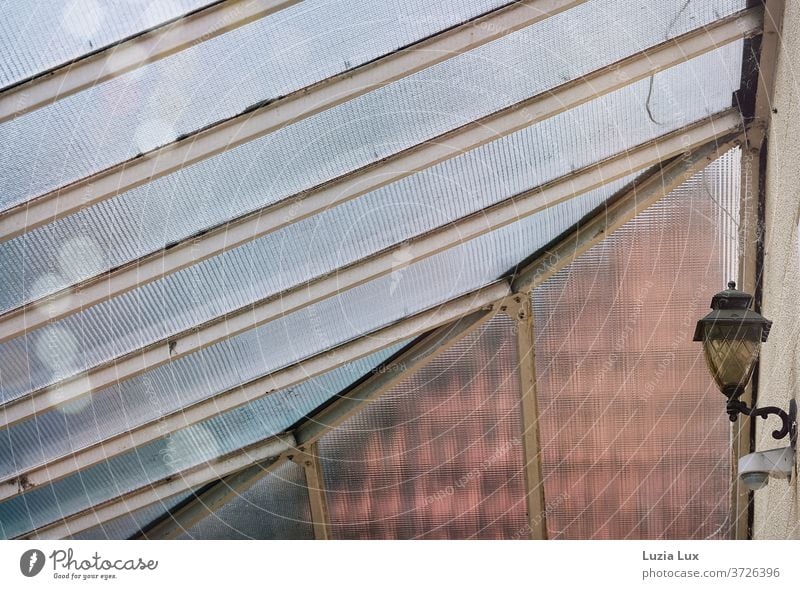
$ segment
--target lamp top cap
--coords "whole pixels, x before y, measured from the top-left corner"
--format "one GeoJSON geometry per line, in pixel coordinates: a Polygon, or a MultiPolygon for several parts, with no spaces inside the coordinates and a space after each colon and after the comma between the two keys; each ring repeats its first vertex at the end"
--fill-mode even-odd
{"type": "Polygon", "coordinates": [[[752,295],[736,289],[736,283],[730,280],[727,285],[728,288],[714,295],[711,304],[711,308],[717,310],[731,310],[736,309],[745,310],[749,308],[753,300],[752,295]]]}

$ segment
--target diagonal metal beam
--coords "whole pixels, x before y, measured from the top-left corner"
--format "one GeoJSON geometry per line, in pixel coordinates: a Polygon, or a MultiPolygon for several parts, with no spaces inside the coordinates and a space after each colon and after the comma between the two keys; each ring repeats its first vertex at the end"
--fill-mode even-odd
{"type": "Polygon", "coordinates": [[[727,151],[742,144],[744,134],[737,132],[712,141],[692,151],[659,165],[644,177],[638,179],[628,188],[622,191],[589,215],[581,222],[538,252],[526,263],[521,265],[512,282],[512,292],[529,292],[566,267],[577,257],[599,243],[607,236],[661,199],[727,151]]]}
{"type": "Polygon", "coordinates": [[[185,138],[122,163],[109,169],[16,206],[0,214],[0,241],[7,240],[182,168],[272,132],[446,60],[451,57],[475,48],[584,2],[586,0],[527,0],[516,2],[383,57],[263,105],[256,105],[237,116],[197,132],[185,138]]]}
{"type": "Polygon", "coordinates": [[[264,324],[462,244],[467,241],[508,225],[575,196],[592,190],[713,140],[741,129],[741,118],[737,111],[729,111],[674,132],[600,162],[578,170],[426,234],[301,285],[274,295],[267,299],[197,326],[183,333],[129,353],[55,385],[41,389],[0,406],[0,425],[8,426],[92,392],[120,382],[253,328],[264,324]],[[402,247],[404,253],[403,262],[399,263],[396,253],[402,247]]]}
{"type": "Polygon", "coordinates": [[[56,539],[66,538],[101,523],[124,516],[132,512],[185,491],[189,488],[196,487],[240,471],[255,463],[278,457],[287,450],[293,448],[295,444],[291,434],[281,434],[235,452],[221,457],[212,464],[203,464],[186,470],[103,503],[66,517],[52,524],[44,526],[22,536],[23,538],[56,539]]]}
{"type": "Polygon", "coordinates": [[[760,12],[751,11],[689,33],[551,90],[440,136],[436,139],[403,151],[377,164],[360,169],[311,191],[223,224],[196,237],[188,239],[46,296],[0,315],[0,344],[47,323],[70,315],[281,229],[308,217],[464,153],[481,145],[542,121],[599,96],[606,94],[731,41],[759,30],[760,12]]]}
{"type": "MultiPolygon", "coordinates": [[[[0,501],[6,500],[65,477],[96,464],[107,460],[181,429],[200,422],[274,392],[294,385],[403,340],[417,336],[434,329],[434,335],[425,339],[429,346],[419,348],[429,353],[431,344],[442,345],[445,338],[461,332],[462,317],[467,316],[470,322],[477,317],[482,317],[494,303],[510,293],[507,281],[501,281],[396,323],[257,379],[237,386],[186,407],[181,408],[127,431],[22,472],[0,481],[0,501]],[[437,330],[441,325],[457,322],[437,330]]],[[[420,358],[421,351],[416,351],[412,358],[420,358]]],[[[404,354],[402,362],[410,361],[404,354]]]]}
{"type": "Polygon", "coordinates": [[[25,82],[16,85],[0,94],[0,124],[8,120],[43,107],[54,102],[148,64],[159,60],[298,3],[301,0],[227,0],[173,20],[147,32],[134,36],[87,56],[40,74],[25,82]]]}

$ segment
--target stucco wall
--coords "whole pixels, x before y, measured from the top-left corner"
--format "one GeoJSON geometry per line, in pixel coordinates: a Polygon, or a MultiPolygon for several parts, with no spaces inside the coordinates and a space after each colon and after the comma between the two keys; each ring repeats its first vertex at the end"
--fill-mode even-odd
{"type": "MultiPolygon", "coordinates": [[[[774,322],[769,340],[764,349],[759,388],[759,405],[777,405],[785,408],[790,397],[800,398],[800,269],[800,242],[798,238],[798,222],[800,218],[800,2],[786,2],[781,51],[778,60],[773,110],[769,133],[766,206],[766,236],[763,314],[774,322]]],[[[796,478],[791,484],[774,480],[764,489],[756,492],[754,536],[759,539],[782,538],[800,538],[800,504],[798,500],[798,486],[796,478]]],[[[776,442],[769,436],[776,418],[770,418],[767,423],[758,419],[757,446],[759,450],[784,445],[786,441],[776,442]]]]}

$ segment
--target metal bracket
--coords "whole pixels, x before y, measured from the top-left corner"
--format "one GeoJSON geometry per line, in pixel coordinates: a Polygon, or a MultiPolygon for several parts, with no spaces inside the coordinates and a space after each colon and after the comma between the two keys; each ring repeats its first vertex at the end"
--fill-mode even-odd
{"type": "Polygon", "coordinates": [[[526,300],[528,295],[524,293],[517,293],[508,297],[501,302],[498,307],[498,310],[506,314],[517,322],[527,321],[529,317],[530,308],[526,300]]]}
{"type": "Polygon", "coordinates": [[[280,458],[290,461],[304,468],[310,465],[311,461],[311,457],[306,448],[301,446],[288,450],[282,454],[280,458]]]}
{"type": "Polygon", "coordinates": [[[782,427],[773,431],[772,436],[775,440],[780,440],[788,435],[792,448],[796,448],[798,428],[797,423],[797,402],[793,399],[790,400],[788,413],[782,409],[774,406],[757,408],[748,408],[745,403],[734,398],[727,402],[727,412],[732,422],[736,421],[739,413],[752,417],[760,417],[765,420],[771,415],[775,415],[781,419],[782,423],[782,427]]]}

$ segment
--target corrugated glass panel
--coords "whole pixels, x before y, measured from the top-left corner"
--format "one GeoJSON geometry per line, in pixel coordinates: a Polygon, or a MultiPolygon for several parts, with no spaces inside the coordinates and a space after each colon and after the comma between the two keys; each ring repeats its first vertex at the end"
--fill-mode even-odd
{"type": "Polygon", "coordinates": [[[229,502],[216,512],[186,531],[179,539],[222,540],[253,539],[268,540],[313,539],[313,530],[307,485],[303,468],[289,461],[266,475],[253,486],[229,502]]]}
{"type": "MultiPolygon", "coordinates": [[[[114,386],[63,405],[55,410],[39,412],[35,418],[0,431],[0,462],[4,471],[9,472],[47,461],[131,428],[246,381],[280,368],[423,310],[431,308],[490,283],[571,226],[584,215],[605,201],[622,182],[617,183],[562,203],[532,216],[350,290],[327,300],[179,359],[114,386]]],[[[63,357],[64,347],[56,347],[57,358],[63,357]]]]}
{"type": "MultiPolygon", "coordinates": [[[[6,177],[8,188],[0,196],[0,208],[11,206],[239,113],[252,106],[364,62],[504,3],[497,0],[354,2],[347,0],[307,2],[295,6],[0,126],[0,141],[8,147],[8,157],[0,161],[0,177],[6,177]]],[[[248,172],[261,167],[269,181],[258,187],[258,201],[283,197],[409,146],[687,31],[709,23],[744,6],[745,0],[710,0],[701,3],[667,0],[657,3],[646,0],[594,0],[477,49],[233,151],[231,155],[195,167],[214,177],[220,163],[234,159],[248,172]]],[[[205,180],[197,178],[184,188],[202,203],[205,180]]],[[[154,195],[146,187],[138,192],[137,200],[167,198],[169,191],[154,195]]],[[[212,211],[194,205],[193,214],[199,223],[212,211]]],[[[247,188],[241,173],[236,175],[237,193],[247,188]]],[[[238,202],[226,198],[227,214],[234,214],[238,202]]]]}
{"type": "MultiPolygon", "coordinates": [[[[741,48],[735,44],[659,74],[651,91],[648,80],[635,84],[440,165],[291,226],[44,328],[0,345],[0,368],[3,372],[3,396],[14,397],[237,308],[348,264],[586,165],[595,162],[729,106],[732,92],[737,88],[741,48]],[[65,349],[73,341],[80,342],[80,352],[54,362],[50,348],[65,349]],[[655,123],[645,107],[648,99],[655,123]]],[[[59,269],[55,275],[48,254],[30,260],[13,242],[0,246],[0,270],[7,271],[9,298],[13,297],[14,284],[24,285],[26,276],[38,276],[36,284],[68,283],[80,260],[99,260],[92,254],[113,249],[112,241],[122,238],[111,228],[101,243],[74,236],[58,258],[59,269]]],[[[45,245],[32,236],[31,247],[39,248],[45,245]]],[[[398,251],[398,263],[402,262],[403,251],[398,251]]]]}
{"type": "Polygon", "coordinates": [[[726,539],[731,478],[729,422],[720,396],[704,364],[701,347],[692,341],[695,322],[706,313],[710,297],[736,275],[740,164],[740,151],[733,150],[583,255],[534,292],[536,355],[546,497],[559,498],[548,510],[548,531],[551,538],[726,539]]]}
{"type": "Polygon", "coordinates": [[[71,539],[84,540],[123,540],[131,537],[139,532],[148,525],[178,505],[194,493],[192,492],[184,492],[154,504],[132,512],[125,516],[103,523],[72,536],[71,539]]]}
{"type": "MultiPolygon", "coordinates": [[[[360,107],[357,100],[296,125],[126,193],[114,199],[0,245],[0,269],[7,275],[7,286],[0,295],[0,308],[10,308],[131,260],[245,212],[282,199],[347,170],[327,171],[331,166],[323,162],[321,175],[315,172],[319,158],[371,157],[392,153],[393,137],[406,136],[409,122],[398,118],[396,101],[421,101],[403,108],[402,112],[426,114],[430,111],[416,84],[401,96],[388,96],[376,104],[360,107]]],[[[605,136],[581,137],[597,148],[606,145],[606,154],[614,152],[614,145],[630,146],[639,136],[648,137],[662,133],[730,104],[730,94],[739,87],[741,47],[738,43],[714,55],[655,77],[652,92],[647,80],[613,98],[576,110],[462,158],[460,163],[435,168],[431,173],[441,172],[443,179],[454,165],[471,172],[472,178],[492,167],[487,158],[533,145],[538,147],[528,157],[541,167],[522,177],[510,167],[504,170],[512,189],[516,180],[539,180],[575,165],[594,154],[586,150],[585,143],[577,147],[568,144],[588,126],[596,131],[613,126],[605,136]],[[551,149],[542,149],[541,140],[557,142],[554,148],[569,148],[569,155],[553,158],[551,149]],[[601,109],[603,117],[593,124],[580,119],[593,109],[601,109]],[[649,104],[651,119],[642,105],[649,104]]],[[[441,113],[460,113],[458,104],[441,109],[441,113]]],[[[442,84],[439,77],[430,80],[436,90],[442,84]]],[[[463,125],[470,117],[465,112],[457,122],[463,125]]],[[[416,181],[432,182],[430,173],[416,181]]],[[[408,137],[407,144],[424,139],[408,137]]],[[[358,160],[348,170],[366,162],[358,160]]]]}
{"type": "Polygon", "coordinates": [[[0,3],[0,62],[0,88],[6,87],[88,54],[210,4],[214,0],[65,0],[11,0],[0,3]]]}
{"type": "Polygon", "coordinates": [[[509,538],[526,525],[526,515],[519,401],[520,397],[514,321],[501,314],[379,398],[319,441],[333,536],[340,539],[481,538],[488,539],[509,538]]]}
{"type": "Polygon", "coordinates": [[[378,2],[343,0],[306,0],[298,4],[69,97],[0,126],[0,140],[11,149],[0,162],[0,176],[10,180],[8,189],[0,195],[0,207],[4,208],[173,141],[179,137],[238,114],[256,104],[274,99],[330,76],[343,72],[495,8],[507,4],[509,0],[386,0],[378,2]]]}

